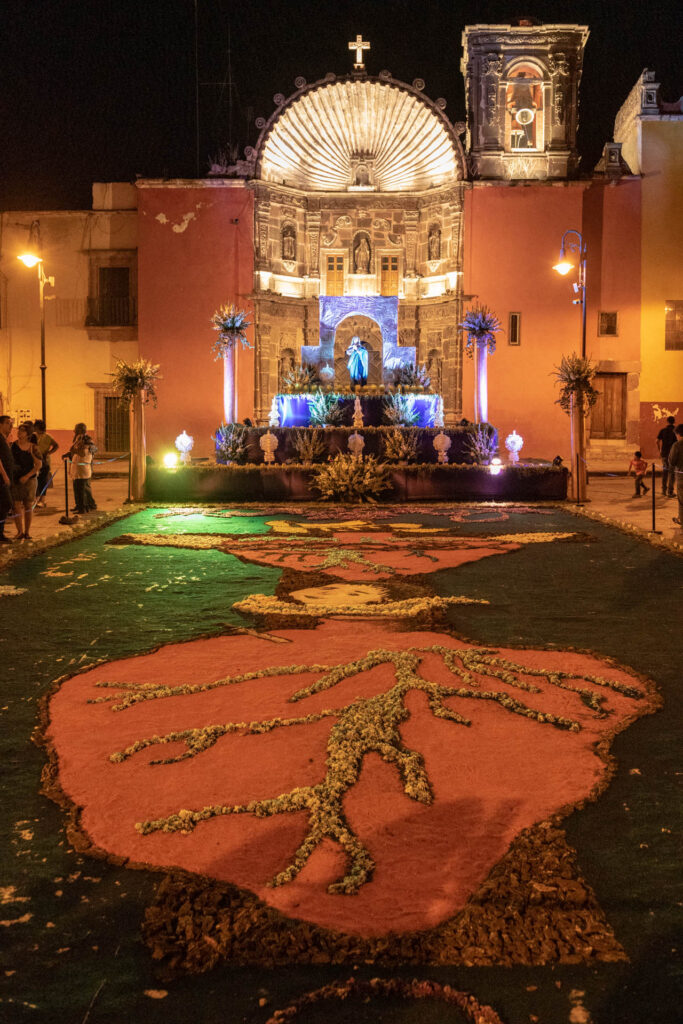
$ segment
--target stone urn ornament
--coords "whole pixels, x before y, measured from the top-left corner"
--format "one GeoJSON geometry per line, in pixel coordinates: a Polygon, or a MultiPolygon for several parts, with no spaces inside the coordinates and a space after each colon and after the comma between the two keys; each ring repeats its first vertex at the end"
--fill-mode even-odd
{"type": "Polygon", "coordinates": [[[433,442],[433,448],[437,451],[438,461],[439,464],[444,464],[448,463],[448,457],[447,453],[451,446],[451,438],[442,431],[435,436],[433,442]]]}
{"type": "Polygon", "coordinates": [[[505,446],[508,452],[508,456],[510,463],[514,464],[519,461],[519,454],[525,441],[521,435],[517,434],[514,428],[513,432],[506,437],[505,442],[505,446]]]}
{"type": "Polygon", "coordinates": [[[348,437],[348,449],[355,459],[361,459],[365,445],[364,437],[360,434],[355,432],[348,437]]]}
{"type": "Polygon", "coordinates": [[[357,394],[354,401],[353,420],[353,426],[356,430],[364,426],[360,398],[357,394]]]}
{"type": "Polygon", "coordinates": [[[264,454],[264,463],[271,466],[275,461],[275,452],[278,447],[278,438],[269,430],[259,438],[259,444],[264,454]]]}
{"type": "Polygon", "coordinates": [[[180,460],[183,465],[189,465],[191,462],[191,451],[194,446],[194,438],[184,430],[181,434],[177,436],[174,443],[180,455],[180,460]]]}

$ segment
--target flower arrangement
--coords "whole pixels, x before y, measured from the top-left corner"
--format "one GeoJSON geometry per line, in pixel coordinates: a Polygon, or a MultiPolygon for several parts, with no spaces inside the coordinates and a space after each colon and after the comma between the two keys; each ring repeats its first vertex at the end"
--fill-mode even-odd
{"type": "Polygon", "coordinates": [[[362,461],[348,454],[340,454],[319,469],[311,481],[311,486],[319,491],[323,500],[337,500],[345,502],[360,502],[367,501],[374,502],[381,493],[390,488],[386,467],[370,455],[362,461]]]}
{"type": "Polygon", "coordinates": [[[115,369],[110,375],[112,379],[112,387],[117,392],[120,403],[127,409],[138,394],[142,394],[145,404],[151,401],[155,408],[157,404],[156,385],[159,379],[159,365],[142,358],[130,363],[119,359],[116,364],[115,369]]]}
{"type": "Polygon", "coordinates": [[[471,310],[468,310],[463,321],[457,326],[466,332],[467,337],[465,346],[467,355],[471,358],[475,349],[486,347],[489,353],[493,353],[496,347],[495,334],[502,330],[501,323],[492,311],[485,306],[478,306],[471,310]]]}
{"type": "Polygon", "coordinates": [[[383,447],[383,458],[390,463],[400,463],[415,462],[417,458],[417,437],[415,433],[408,433],[396,428],[384,435],[382,439],[383,447]]]}
{"type": "Polygon", "coordinates": [[[478,425],[472,430],[470,430],[466,439],[466,446],[474,461],[478,465],[488,465],[496,452],[496,440],[493,428],[486,426],[478,425]]]}
{"type": "Polygon", "coordinates": [[[309,405],[310,425],[318,427],[341,425],[343,410],[339,403],[338,396],[333,393],[324,392],[318,387],[309,397],[308,401],[309,405]]]}
{"type": "Polygon", "coordinates": [[[411,363],[401,363],[394,371],[394,384],[398,386],[413,387],[418,387],[425,390],[429,388],[431,384],[431,380],[427,370],[426,365],[418,366],[411,363]]]}
{"type": "Polygon", "coordinates": [[[221,424],[212,439],[215,441],[216,461],[223,464],[230,463],[245,463],[247,458],[246,437],[246,428],[235,424],[221,424]]]}
{"type": "Polygon", "coordinates": [[[555,367],[554,375],[560,387],[560,396],[556,401],[567,414],[571,414],[572,400],[586,413],[595,403],[600,393],[593,386],[593,381],[597,368],[590,360],[573,353],[569,356],[563,356],[559,367],[555,367]]]}
{"type": "Polygon", "coordinates": [[[394,427],[407,426],[411,426],[415,424],[418,418],[418,413],[415,409],[415,402],[413,397],[409,395],[393,394],[388,394],[383,401],[383,415],[386,422],[394,427]]]}
{"type": "Polygon", "coordinates": [[[283,387],[286,391],[301,392],[309,392],[319,387],[322,383],[316,366],[308,364],[305,366],[295,367],[284,373],[282,380],[283,387]]]}
{"type": "Polygon", "coordinates": [[[246,331],[251,324],[245,312],[239,309],[233,304],[223,304],[212,316],[210,322],[214,330],[218,332],[218,336],[212,347],[216,359],[223,358],[233,347],[239,341],[244,349],[252,347],[247,338],[246,331]]]}

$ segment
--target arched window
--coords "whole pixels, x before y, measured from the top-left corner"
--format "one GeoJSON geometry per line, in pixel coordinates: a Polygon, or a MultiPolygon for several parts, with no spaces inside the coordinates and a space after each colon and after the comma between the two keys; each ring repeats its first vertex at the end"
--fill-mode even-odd
{"type": "Polygon", "coordinates": [[[544,115],[543,102],[543,75],[537,67],[530,63],[516,64],[509,75],[506,90],[506,138],[510,151],[523,152],[542,150],[544,145],[543,119],[544,115]]]}

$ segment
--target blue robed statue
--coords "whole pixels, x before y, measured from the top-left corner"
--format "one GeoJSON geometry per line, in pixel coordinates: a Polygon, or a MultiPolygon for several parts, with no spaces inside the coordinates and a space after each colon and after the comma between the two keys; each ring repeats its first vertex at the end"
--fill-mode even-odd
{"type": "Polygon", "coordinates": [[[347,365],[352,384],[356,384],[363,385],[367,384],[369,360],[368,352],[359,336],[353,336],[350,344],[345,353],[348,358],[347,365]]]}

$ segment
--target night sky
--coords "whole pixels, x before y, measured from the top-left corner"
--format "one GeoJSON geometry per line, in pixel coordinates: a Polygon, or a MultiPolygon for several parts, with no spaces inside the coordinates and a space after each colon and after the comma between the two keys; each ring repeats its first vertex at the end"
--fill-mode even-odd
{"type": "MultiPolygon", "coordinates": [[[[299,74],[312,82],[331,71],[343,76],[351,70],[353,58],[346,45],[359,32],[372,43],[365,63],[370,75],[386,69],[403,82],[422,77],[430,98],[445,97],[450,121],[465,120],[463,81],[460,73],[461,31],[466,24],[511,22],[520,16],[590,26],[581,90],[579,143],[583,173],[590,173],[612,133],[615,114],[644,67],[655,70],[664,100],[675,101],[683,92],[680,70],[680,12],[671,0],[645,5],[636,0],[579,2],[548,0],[474,3],[442,0],[197,0],[200,96],[199,167],[201,177],[208,170],[208,158],[231,146],[242,156],[244,145],[254,145],[259,134],[253,120],[272,114],[274,93],[290,95],[299,74]]],[[[0,209],[88,208],[92,181],[195,176],[195,3],[191,0],[0,0],[0,209]]]]}

